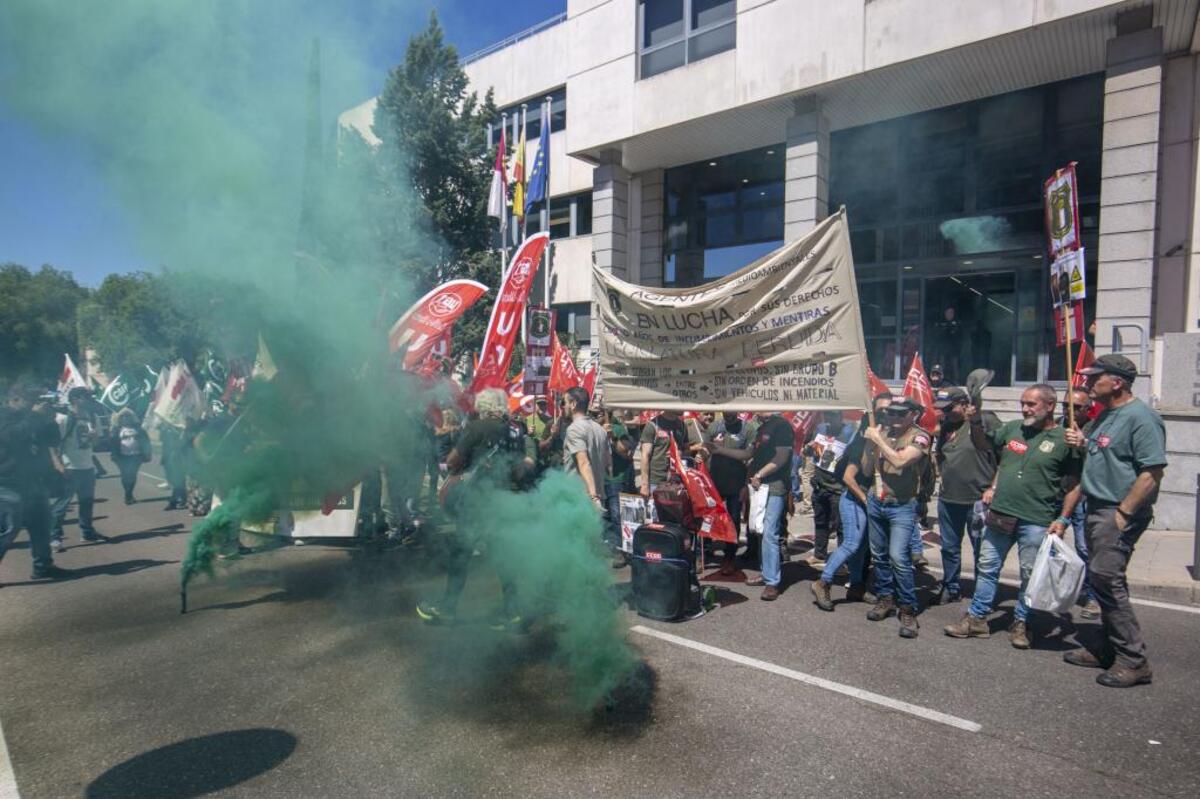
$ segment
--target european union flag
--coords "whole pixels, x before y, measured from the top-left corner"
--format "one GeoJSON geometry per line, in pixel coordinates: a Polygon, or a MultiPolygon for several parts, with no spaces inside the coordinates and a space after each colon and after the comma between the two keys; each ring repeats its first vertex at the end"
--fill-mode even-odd
{"type": "Polygon", "coordinates": [[[529,210],[534,204],[545,200],[547,195],[549,135],[550,121],[548,108],[544,107],[538,147],[528,184],[528,188],[525,200],[525,213],[528,214],[529,210]]]}

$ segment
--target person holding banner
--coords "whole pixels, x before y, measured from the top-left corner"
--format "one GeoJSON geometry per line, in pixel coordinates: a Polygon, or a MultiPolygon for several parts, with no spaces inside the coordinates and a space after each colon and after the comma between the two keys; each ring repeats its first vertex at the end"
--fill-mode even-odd
{"type": "Polygon", "coordinates": [[[877,487],[870,492],[867,503],[867,515],[871,552],[875,565],[877,602],[867,616],[870,621],[879,621],[897,613],[900,624],[899,635],[904,638],[917,638],[919,626],[916,617],[919,609],[915,589],[914,567],[910,554],[912,534],[917,521],[916,510],[921,474],[932,443],[930,434],[914,424],[925,409],[911,398],[903,397],[884,408],[884,420],[888,426],[869,427],[862,433],[867,442],[862,460],[864,472],[872,478],[879,477],[877,487]]]}

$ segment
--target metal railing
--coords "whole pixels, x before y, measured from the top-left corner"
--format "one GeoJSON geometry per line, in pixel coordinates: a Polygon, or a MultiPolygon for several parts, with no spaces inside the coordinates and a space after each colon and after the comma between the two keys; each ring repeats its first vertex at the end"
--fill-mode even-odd
{"type": "Polygon", "coordinates": [[[476,51],[460,59],[460,64],[465,65],[499,51],[561,23],[567,20],[567,12],[563,11],[551,18],[538,23],[501,41],[476,51]]]}

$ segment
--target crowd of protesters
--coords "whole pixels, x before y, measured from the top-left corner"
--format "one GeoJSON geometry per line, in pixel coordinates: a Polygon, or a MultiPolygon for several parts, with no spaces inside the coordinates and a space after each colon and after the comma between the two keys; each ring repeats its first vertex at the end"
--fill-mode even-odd
{"type": "MultiPolygon", "coordinates": [[[[1072,533],[1074,549],[1088,565],[1080,615],[1101,620],[1103,637],[1095,646],[1065,653],[1067,663],[1102,669],[1097,682],[1118,688],[1150,682],[1152,675],[1126,585],[1125,573],[1138,538],[1148,526],[1166,462],[1164,426],[1155,412],[1131,394],[1137,368],[1122,356],[1105,355],[1084,371],[1089,387],[1059,396],[1051,385],[1030,385],[1020,397],[1021,418],[1002,424],[994,414],[982,411],[980,393],[936,380],[937,429],[923,429],[917,423],[925,409],[911,399],[880,392],[867,415],[827,412],[806,435],[780,414],[607,411],[593,405],[587,391],[572,388],[552,414],[543,399],[530,417],[510,416],[504,391],[482,392],[465,424],[449,409],[436,424],[425,422],[421,471],[409,463],[381,464],[379,501],[387,534],[418,546],[422,487],[428,485],[427,510],[440,494],[447,508],[488,451],[507,450],[520,468],[503,478],[517,491],[551,467],[575,476],[600,515],[615,569],[627,566],[629,554],[622,545],[621,494],[639,494],[648,501],[673,477],[671,442],[683,456],[705,464],[739,534],[738,544],[722,544],[721,575],[736,576],[739,564],[758,573],[745,580],[771,602],[783,591],[783,563],[789,558],[788,517],[811,512],[815,537],[807,563],[821,571],[810,587],[817,608],[834,611],[834,590],[845,586],[845,602],[868,602],[867,619],[877,622],[896,616],[900,637],[917,638],[922,607],[915,574],[927,565],[922,552],[929,504],[935,499],[943,576],[926,605],[964,602],[963,540],[971,544],[973,591],[966,613],[943,632],[958,639],[989,636],[1002,564],[1013,546],[1017,547],[1021,584],[1008,632],[1017,649],[1031,648],[1030,609],[1022,600],[1038,550],[1046,536],[1072,533]],[[751,494],[767,487],[761,536],[746,534],[751,494]]],[[[119,472],[126,505],[134,503],[138,473],[154,455],[149,437],[132,411],[103,418],[88,389],[72,389],[63,408],[37,389],[14,385],[0,414],[0,559],[21,529],[29,531],[35,580],[71,577],[52,558],[67,549],[63,522],[73,499],[82,542],[107,541],[93,525],[98,451],[109,453],[119,472]]],[[[222,430],[219,414],[182,427],[158,430],[169,510],[187,509],[202,516],[212,502],[203,477],[205,438],[222,430]]],[[[472,551],[469,544],[454,548],[444,597],[417,607],[422,619],[439,622],[454,614],[472,551]]],[[[505,598],[497,626],[515,626],[511,583],[501,575],[505,598]]]]}

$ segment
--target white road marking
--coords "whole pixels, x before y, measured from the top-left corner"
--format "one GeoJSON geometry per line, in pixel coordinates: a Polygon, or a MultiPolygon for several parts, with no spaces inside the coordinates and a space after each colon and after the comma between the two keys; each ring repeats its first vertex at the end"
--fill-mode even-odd
{"type": "Polygon", "coordinates": [[[15,777],[10,756],[4,736],[2,725],[0,725],[0,799],[19,799],[20,796],[15,777]]]}
{"type": "Polygon", "coordinates": [[[640,625],[635,625],[630,629],[634,632],[725,659],[743,665],[755,668],[862,701],[970,732],[979,732],[982,728],[978,723],[913,704],[787,668],[640,625]]]}

